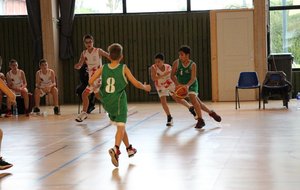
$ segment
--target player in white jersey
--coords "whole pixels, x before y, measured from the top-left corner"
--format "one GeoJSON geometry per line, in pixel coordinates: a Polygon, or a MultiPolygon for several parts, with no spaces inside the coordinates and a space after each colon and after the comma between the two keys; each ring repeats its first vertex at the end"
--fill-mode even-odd
{"type": "Polygon", "coordinates": [[[33,111],[36,113],[40,113],[39,105],[40,107],[40,98],[47,94],[52,94],[53,98],[54,108],[54,114],[56,115],[60,115],[60,112],[58,102],[58,92],[55,73],[53,70],[48,68],[48,64],[46,60],[42,59],[39,63],[40,71],[39,69],[36,73],[36,86],[34,96],[35,102],[35,106],[33,111]]]}
{"type": "Polygon", "coordinates": [[[175,85],[171,78],[171,71],[172,69],[170,65],[165,63],[164,60],[164,55],[161,53],[159,53],[155,55],[155,62],[151,67],[151,77],[155,84],[156,89],[160,98],[161,103],[164,110],[167,116],[167,126],[172,126],[173,122],[173,119],[170,112],[169,108],[167,104],[167,96],[171,95],[171,96],[176,102],[181,104],[188,108],[191,113],[195,116],[196,116],[196,114],[192,105],[188,103],[185,99],[181,99],[177,98],[176,97],[173,92],[175,91],[175,85]]]}
{"type": "MultiPolygon", "coordinates": [[[[6,76],[7,80],[7,84],[10,89],[17,95],[21,95],[23,97],[24,101],[25,112],[26,116],[29,116],[29,112],[31,112],[28,110],[29,106],[29,98],[28,94],[27,83],[24,71],[20,69],[18,69],[18,64],[16,60],[15,59],[11,59],[9,63],[10,71],[7,72],[6,76]]],[[[6,116],[10,116],[12,115],[11,110],[11,104],[8,100],[7,105],[7,111],[6,116]]]]}
{"type": "MultiPolygon", "coordinates": [[[[74,68],[78,70],[82,67],[83,64],[86,64],[88,67],[89,79],[94,74],[96,70],[102,66],[102,58],[103,56],[107,58],[109,58],[109,57],[108,53],[99,48],[94,47],[94,40],[92,36],[90,35],[86,35],[83,37],[83,41],[85,45],[86,49],[81,54],[81,56],[78,63],[74,65],[74,68]]],[[[101,80],[99,77],[94,83],[93,85],[88,85],[82,94],[82,99],[83,107],[81,112],[77,117],[75,120],[78,122],[81,122],[86,119],[88,114],[87,114],[89,102],[89,95],[94,92],[97,99],[100,99],[99,95],[99,91],[101,84],[101,80]]]]}

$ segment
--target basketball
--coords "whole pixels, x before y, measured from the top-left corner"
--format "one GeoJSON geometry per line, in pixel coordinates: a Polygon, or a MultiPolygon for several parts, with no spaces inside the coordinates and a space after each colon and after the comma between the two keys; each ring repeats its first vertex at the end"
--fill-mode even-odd
{"type": "Polygon", "coordinates": [[[175,90],[175,94],[177,98],[184,99],[188,94],[188,89],[185,87],[187,86],[179,85],[177,86],[176,86],[175,90]]]}

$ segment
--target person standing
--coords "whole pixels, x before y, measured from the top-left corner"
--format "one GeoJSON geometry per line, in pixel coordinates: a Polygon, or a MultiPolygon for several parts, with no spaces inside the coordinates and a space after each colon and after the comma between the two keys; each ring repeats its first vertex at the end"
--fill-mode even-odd
{"type": "Polygon", "coordinates": [[[94,75],[90,78],[89,83],[91,86],[101,75],[103,82],[100,89],[104,109],[106,110],[111,121],[113,123],[117,126],[117,131],[115,137],[115,146],[108,151],[111,157],[111,160],[114,166],[118,167],[119,165],[120,146],[122,141],[125,145],[129,158],[135,155],[137,151],[129,142],[129,139],[126,130],[125,126],[127,119],[127,98],[125,89],[127,85],[127,79],[137,88],[144,90],[148,92],[151,90],[150,85],[143,84],[136,79],[132,74],[128,67],[124,64],[120,63],[123,57],[123,49],[121,45],[117,43],[112,43],[108,48],[109,56],[111,63],[104,65],[97,70],[94,75]]]}
{"type": "MultiPolygon", "coordinates": [[[[83,41],[85,45],[86,49],[82,52],[78,63],[74,65],[74,68],[78,70],[85,64],[86,64],[88,68],[89,78],[91,78],[97,69],[101,67],[102,65],[102,58],[103,56],[109,58],[108,53],[99,48],[94,47],[94,38],[90,35],[88,34],[83,37],[83,41]]],[[[95,93],[96,97],[100,100],[99,91],[101,84],[101,79],[97,77],[97,81],[96,79],[93,84],[88,85],[82,93],[82,100],[83,108],[81,112],[77,117],[75,120],[80,123],[88,117],[87,111],[88,113],[89,97],[91,93],[95,93]]]]}

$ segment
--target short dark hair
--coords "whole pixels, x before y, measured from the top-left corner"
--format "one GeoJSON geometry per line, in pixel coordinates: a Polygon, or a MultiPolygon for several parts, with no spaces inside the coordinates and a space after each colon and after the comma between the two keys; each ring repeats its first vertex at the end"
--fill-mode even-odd
{"type": "Polygon", "coordinates": [[[88,34],[86,34],[85,36],[84,34],[83,41],[85,41],[87,39],[92,39],[90,40],[94,41],[94,39],[92,35],[88,34]]]}
{"type": "Polygon", "coordinates": [[[120,59],[123,53],[122,50],[123,52],[123,48],[120,44],[116,43],[111,44],[108,48],[108,51],[109,55],[112,60],[116,60],[120,59]]]}
{"type": "Polygon", "coordinates": [[[183,52],[186,54],[190,54],[191,52],[191,48],[190,47],[186,45],[183,45],[179,48],[178,52],[182,51],[183,52]]]}
{"type": "Polygon", "coordinates": [[[39,66],[42,66],[40,65],[47,62],[47,60],[45,59],[41,59],[39,62],[39,66]]]}
{"type": "Polygon", "coordinates": [[[12,58],[9,62],[9,66],[10,65],[13,63],[17,63],[17,60],[13,59],[12,58]]]}
{"type": "Polygon", "coordinates": [[[165,57],[163,53],[158,53],[155,55],[155,59],[159,59],[163,61],[164,61],[165,57]]]}

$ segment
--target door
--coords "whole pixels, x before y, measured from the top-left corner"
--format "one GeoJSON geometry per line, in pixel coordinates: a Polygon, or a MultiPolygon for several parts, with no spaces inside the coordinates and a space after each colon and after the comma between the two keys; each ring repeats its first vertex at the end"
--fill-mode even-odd
{"type": "MultiPolygon", "coordinates": [[[[247,10],[243,11],[232,11],[216,12],[216,34],[217,38],[216,43],[217,62],[218,82],[218,101],[234,101],[235,97],[235,87],[237,83],[240,72],[245,71],[254,71],[254,53],[253,30],[253,10],[247,10]]],[[[255,90],[241,90],[240,93],[240,100],[255,100],[255,90]]]]}

